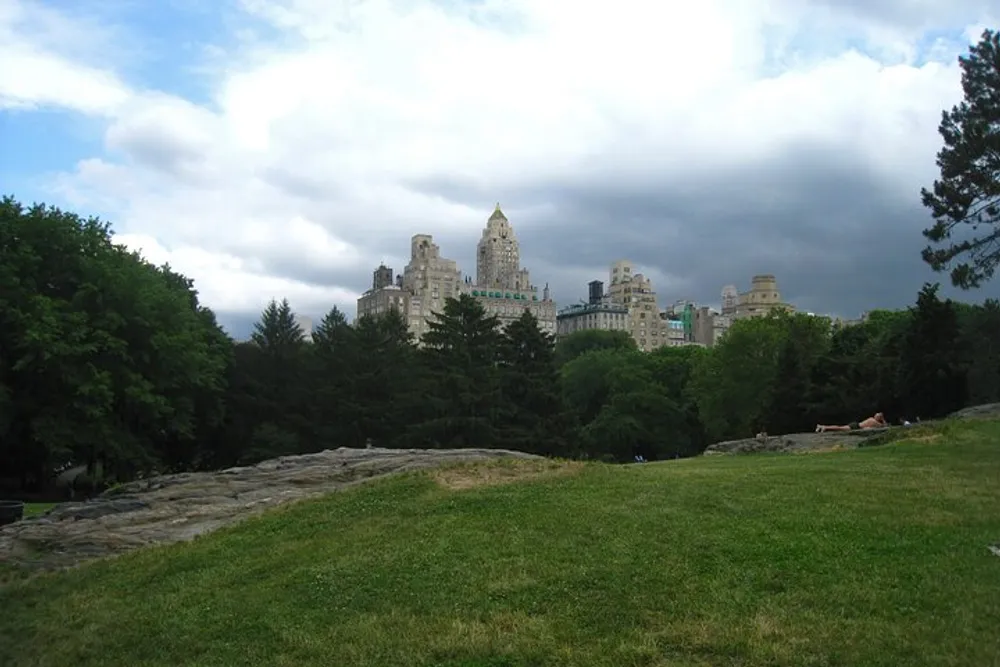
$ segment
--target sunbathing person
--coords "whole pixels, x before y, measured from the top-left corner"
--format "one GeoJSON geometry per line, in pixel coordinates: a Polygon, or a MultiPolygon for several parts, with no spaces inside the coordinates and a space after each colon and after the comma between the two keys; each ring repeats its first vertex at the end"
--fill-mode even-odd
{"type": "Polygon", "coordinates": [[[874,415],[859,422],[852,422],[846,425],[825,425],[817,424],[815,432],[820,433],[828,431],[848,431],[888,427],[888,424],[882,412],[878,412],[874,415]]]}

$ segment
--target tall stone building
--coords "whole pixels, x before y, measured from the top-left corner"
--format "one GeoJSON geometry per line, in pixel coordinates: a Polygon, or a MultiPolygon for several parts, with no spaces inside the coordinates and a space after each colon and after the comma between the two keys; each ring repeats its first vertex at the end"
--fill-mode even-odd
{"type": "Polygon", "coordinates": [[[431,235],[418,234],[411,237],[411,257],[402,274],[394,277],[392,268],[381,265],[373,272],[372,287],[357,300],[357,317],[377,316],[392,308],[403,314],[413,335],[418,339],[427,331],[435,313],[442,312],[447,298],[455,298],[464,293],[477,298],[489,315],[497,315],[503,327],[519,317],[527,309],[538,319],[541,330],[556,334],[556,308],[546,285],[540,299],[537,287],[531,284],[529,270],[520,268],[520,249],[515,233],[498,205],[487,223],[477,249],[477,281],[464,280],[456,262],[442,256],[431,235]]]}
{"type": "Polygon", "coordinates": [[[439,246],[434,243],[431,235],[418,234],[411,238],[411,259],[405,268],[401,282],[402,288],[410,293],[410,306],[408,314],[409,329],[418,339],[428,330],[427,321],[433,319],[434,313],[442,312],[447,298],[458,298],[462,285],[461,273],[456,261],[442,257],[439,246]]]}
{"type": "Polygon", "coordinates": [[[393,270],[382,263],[373,273],[372,287],[360,296],[357,301],[357,317],[361,318],[367,316],[376,317],[381,315],[393,308],[404,314],[409,313],[410,294],[403,290],[399,280],[394,280],[393,270]]]}
{"type": "Polygon", "coordinates": [[[539,299],[537,287],[531,283],[529,270],[520,267],[520,246],[513,229],[498,203],[487,222],[477,246],[476,281],[467,280],[462,286],[462,291],[478,299],[488,314],[498,316],[502,327],[517,319],[527,310],[534,315],[543,331],[555,335],[557,331],[556,304],[551,298],[547,283],[539,299]]]}
{"type": "Polygon", "coordinates": [[[670,343],[671,339],[669,333],[670,326],[661,314],[656,295],[650,280],[640,273],[635,272],[632,263],[627,260],[619,260],[612,265],[610,271],[610,283],[608,292],[611,303],[624,307],[628,310],[631,333],[641,351],[649,351],[670,343]]]}
{"type": "Polygon", "coordinates": [[[461,275],[456,262],[442,257],[438,246],[430,235],[418,234],[411,237],[411,258],[403,273],[394,277],[392,268],[381,265],[373,272],[372,288],[361,295],[357,302],[357,317],[378,316],[392,308],[400,312],[404,317],[412,334],[419,339],[427,330],[427,321],[433,313],[443,311],[445,299],[449,297],[456,298],[460,292],[461,275]]]}
{"type": "Polygon", "coordinates": [[[775,310],[784,310],[788,312],[794,312],[794,307],[782,301],[781,296],[775,276],[766,274],[753,276],[750,290],[739,294],[733,299],[734,286],[725,286],[722,293],[723,303],[722,314],[731,316],[734,320],[766,315],[775,310]]]}
{"type": "Polygon", "coordinates": [[[575,304],[561,310],[557,314],[557,335],[561,337],[583,330],[622,330],[631,333],[631,323],[628,309],[621,305],[613,304],[604,292],[603,282],[595,280],[588,283],[589,297],[586,303],[575,304]]]}
{"type": "Polygon", "coordinates": [[[728,330],[732,322],[732,316],[719,313],[707,306],[699,306],[693,312],[692,323],[694,342],[698,344],[710,347],[718,343],[728,330]]]}

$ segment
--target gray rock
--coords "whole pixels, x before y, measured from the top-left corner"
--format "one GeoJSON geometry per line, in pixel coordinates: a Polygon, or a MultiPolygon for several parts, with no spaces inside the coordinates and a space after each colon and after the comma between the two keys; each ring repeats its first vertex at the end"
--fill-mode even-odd
{"type": "Polygon", "coordinates": [[[855,448],[861,443],[877,435],[887,432],[889,428],[863,429],[851,431],[791,434],[741,439],[716,443],[705,449],[705,455],[724,454],[744,454],[770,452],[786,453],[829,450],[841,448],[855,448]]]}
{"type": "MultiPolygon", "coordinates": [[[[829,450],[840,448],[854,448],[879,435],[896,428],[907,428],[894,426],[889,428],[871,429],[862,429],[851,431],[834,431],[822,433],[804,433],[741,439],[716,443],[705,449],[705,455],[724,454],[743,454],[769,452],[781,452],[785,453],[829,450]]],[[[949,419],[1000,419],[1000,402],[968,407],[949,415],[949,419]]],[[[912,427],[920,425],[914,423],[912,427]]],[[[934,422],[921,422],[925,424],[934,422]]]]}
{"type": "Polygon", "coordinates": [[[1000,403],[993,403],[975,406],[971,406],[958,411],[949,416],[950,418],[965,419],[1000,419],[1000,403]]]}
{"type": "Polygon", "coordinates": [[[47,569],[71,566],[89,559],[117,554],[148,545],[184,541],[286,502],[318,496],[389,474],[450,464],[505,458],[537,459],[542,457],[506,450],[475,449],[435,450],[369,448],[363,449],[340,448],[316,453],[268,460],[254,466],[232,468],[216,472],[191,473],[157,476],[124,484],[91,501],[60,504],[41,516],[31,518],[0,528],[0,562],[47,569]]]}

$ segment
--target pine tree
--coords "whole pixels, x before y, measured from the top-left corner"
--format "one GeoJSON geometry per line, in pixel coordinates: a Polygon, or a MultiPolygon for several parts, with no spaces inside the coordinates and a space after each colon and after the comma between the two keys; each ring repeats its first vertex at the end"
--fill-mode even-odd
{"type": "Polygon", "coordinates": [[[313,390],[310,397],[312,421],[318,438],[323,447],[334,448],[358,443],[356,420],[359,411],[354,384],[355,358],[357,354],[357,342],[354,329],[349,324],[344,314],[335,306],[324,317],[313,333],[312,362],[309,371],[313,390]]]}
{"type": "Polygon", "coordinates": [[[942,271],[963,255],[966,259],[951,269],[951,280],[954,285],[966,289],[977,287],[992,277],[1000,260],[1000,128],[1000,32],[985,30],[978,45],[972,46],[968,55],[960,58],[964,101],[943,114],[939,128],[944,144],[937,157],[941,178],[933,183],[933,191],[922,189],[923,204],[931,210],[935,223],[922,234],[932,242],[923,252],[923,259],[936,271],[942,271]],[[964,228],[958,241],[950,241],[960,226],[964,228]],[[943,248],[932,247],[949,241],[950,246],[943,248]]]}
{"type": "Polygon", "coordinates": [[[288,300],[284,298],[279,305],[274,299],[268,305],[263,312],[260,319],[254,326],[254,331],[251,337],[252,341],[265,350],[278,355],[294,354],[304,342],[304,332],[296,321],[288,300]]]}
{"type": "Polygon", "coordinates": [[[457,299],[447,299],[443,311],[428,323],[429,329],[422,338],[425,366],[429,382],[426,420],[419,433],[430,444],[447,447],[492,447],[498,444],[497,424],[505,410],[502,400],[498,359],[501,343],[498,317],[487,316],[482,306],[472,296],[462,295],[457,299]]]}
{"type": "Polygon", "coordinates": [[[409,427],[417,418],[423,395],[420,384],[422,377],[418,366],[413,338],[405,319],[397,310],[392,309],[377,317],[363,317],[356,323],[350,360],[352,378],[350,404],[355,412],[355,432],[358,446],[371,442],[374,446],[397,447],[411,441],[409,427]]]}
{"type": "Polygon", "coordinates": [[[248,349],[243,358],[252,364],[251,377],[247,378],[246,387],[254,389],[252,394],[241,397],[242,405],[258,418],[249,437],[249,447],[241,457],[241,463],[251,463],[270,457],[307,451],[315,440],[315,431],[310,418],[308,376],[306,372],[304,335],[286,298],[280,304],[272,299],[255,325],[251,340],[253,349],[248,349]]]}
{"type": "Polygon", "coordinates": [[[502,389],[508,411],[504,416],[500,428],[505,447],[522,451],[552,455],[566,453],[566,436],[569,425],[569,418],[562,402],[553,336],[541,330],[536,318],[526,309],[521,317],[509,325],[504,332],[501,343],[502,389]]]}

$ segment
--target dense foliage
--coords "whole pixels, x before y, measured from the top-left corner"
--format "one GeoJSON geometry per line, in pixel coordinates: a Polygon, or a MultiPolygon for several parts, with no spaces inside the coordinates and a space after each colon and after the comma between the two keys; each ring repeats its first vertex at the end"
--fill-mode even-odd
{"type": "Polygon", "coordinates": [[[528,312],[503,331],[471,296],[449,301],[418,346],[398,313],[351,323],[334,307],[307,342],[287,302],[272,302],[263,312],[250,341],[235,343],[219,328],[211,311],[200,305],[191,281],[113,243],[107,225],[42,206],[24,208],[8,197],[0,207],[0,451],[3,485],[27,492],[50,487],[56,471],[71,465],[85,468],[83,492],[154,470],[176,471],[251,464],[270,457],[338,447],[504,447],[548,455],[628,461],[639,454],[650,460],[695,455],[715,440],[811,429],[816,422],[845,423],[884,410],[892,420],[937,417],[968,404],[1000,400],[1000,304],[972,306],[939,299],[936,286],[925,286],[912,309],[872,313],[863,324],[835,327],[826,318],[787,314],[739,321],[715,348],[675,347],[642,354],[622,332],[581,331],[555,344],[528,312]]]}

